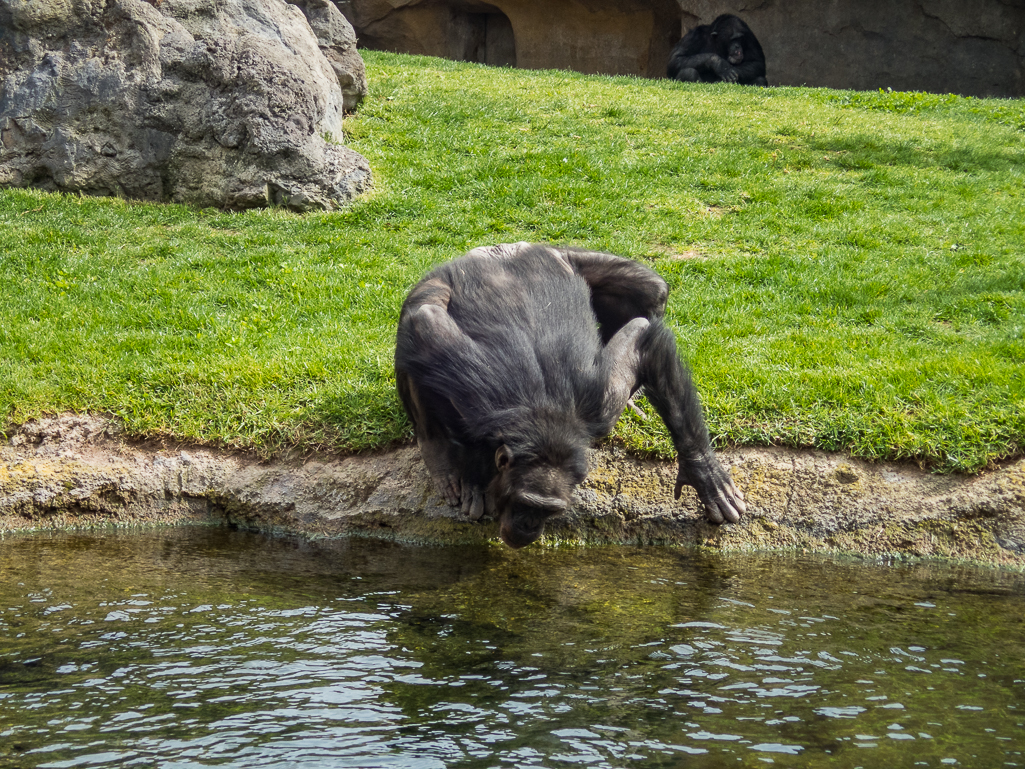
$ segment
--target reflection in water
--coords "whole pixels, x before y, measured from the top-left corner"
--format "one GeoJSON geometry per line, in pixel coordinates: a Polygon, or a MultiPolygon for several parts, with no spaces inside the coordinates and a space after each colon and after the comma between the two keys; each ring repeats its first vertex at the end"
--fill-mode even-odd
{"type": "Polygon", "coordinates": [[[789,766],[1025,766],[1025,580],[1021,575],[943,566],[878,566],[846,561],[778,556],[721,556],[676,549],[606,548],[513,551],[500,547],[417,548],[364,540],[306,542],[216,529],[191,528],[126,534],[113,532],[9,537],[0,542],[0,767],[206,766],[451,767],[789,766]]]}

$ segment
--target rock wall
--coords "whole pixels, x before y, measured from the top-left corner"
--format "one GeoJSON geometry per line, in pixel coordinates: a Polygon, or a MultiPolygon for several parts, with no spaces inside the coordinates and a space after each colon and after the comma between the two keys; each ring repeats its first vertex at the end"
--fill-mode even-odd
{"type": "Polygon", "coordinates": [[[817,0],[724,2],[720,0],[681,0],[687,28],[726,12],[735,13],[746,20],[758,36],[767,57],[770,85],[803,85],[862,90],[885,88],[992,97],[1025,97],[1025,3],[1015,0],[859,0],[817,0]]]}
{"type": "Polygon", "coordinates": [[[672,45],[679,39],[680,10],[674,0],[490,0],[487,4],[468,0],[338,0],[339,7],[355,28],[361,47],[531,69],[554,68],[604,74],[634,74],[652,77],[663,76],[672,45]]]}
{"type": "MultiPolygon", "coordinates": [[[[359,456],[298,461],[266,460],[199,447],[122,440],[116,423],[89,416],[67,415],[24,425],[0,443],[0,536],[6,531],[92,526],[200,522],[220,522],[263,530],[325,536],[353,534],[421,542],[497,540],[496,521],[469,522],[436,495],[415,447],[359,456]]],[[[720,455],[746,496],[748,512],[739,524],[716,527],[705,522],[697,495],[688,487],[679,503],[673,499],[676,464],[636,459],[611,446],[591,453],[589,478],[578,490],[572,511],[549,521],[542,542],[694,545],[730,551],[773,550],[860,554],[883,557],[933,556],[1025,569],[1025,458],[979,476],[938,476],[901,464],[873,464],[819,452],[756,448],[734,450],[720,455]]]]}
{"type": "Polygon", "coordinates": [[[368,187],[371,173],[364,157],[340,145],[344,108],[355,105],[367,88],[351,27],[329,0],[217,0],[0,0],[0,184],[227,208],[281,204],[297,210],[334,208],[368,187]]]}
{"type": "Polygon", "coordinates": [[[979,0],[969,3],[958,0],[772,0],[630,0],[490,0],[486,5],[468,0],[336,0],[354,26],[362,47],[529,68],[556,68],[598,73],[664,77],[670,48],[686,30],[728,11],[747,20],[766,52],[770,85],[803,85],[862,90],[884,88],[1005,97],[1025,97],[1025,4],[1017,0],[979,0]],[[515,53],[495,61],[481,30],[496,28],[503,25],[502,45],[515,53]]]}

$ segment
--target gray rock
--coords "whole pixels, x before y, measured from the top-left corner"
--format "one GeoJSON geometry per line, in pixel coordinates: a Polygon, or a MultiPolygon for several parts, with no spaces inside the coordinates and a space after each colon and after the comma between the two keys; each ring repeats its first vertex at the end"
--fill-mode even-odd
{"type": "Polygon", "coordinates": [[[345,112],[354,111],[368,92],[364,63],[356,49],[357,39],[352,26],[331,0],[286,0],[302,10],[315,34],[321,51],[333,69],[344,97],[345,112]]]}
{"type": "Polygon", "coordinates": [[[85,0],[0,0],[0,184],[229,208],[245,208],[274,204],[298,210],[329,209],[345,203],[370,186],[370,170],[364,157],[340,145],[345,100],[337,72],[325,56],[302,10],[281,0],[85,0]]]}

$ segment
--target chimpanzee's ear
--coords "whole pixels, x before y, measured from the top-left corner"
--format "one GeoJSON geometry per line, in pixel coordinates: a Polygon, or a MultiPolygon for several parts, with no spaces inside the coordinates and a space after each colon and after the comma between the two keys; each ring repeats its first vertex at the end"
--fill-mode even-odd
{"type": "Polygon", "coordinates": [[[499,471],[503,471],[509,468],[513,461],[513,457],[512,453],[507,446],[503,444],[497,450],[495,456],[496,467],[499,471]]]}

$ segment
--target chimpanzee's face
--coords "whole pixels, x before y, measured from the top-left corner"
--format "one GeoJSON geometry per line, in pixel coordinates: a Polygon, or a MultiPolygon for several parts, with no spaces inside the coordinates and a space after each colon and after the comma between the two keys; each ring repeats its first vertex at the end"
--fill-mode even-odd
{"type": "Polygon", "coordinates": [[[543,534],[545,524],[549,518],[562,512],[566,507],[558,508],[554,507],[546,508],[534,507],[514,502],[499,514],[500,536],[504,543],[513,548],[517,549],[530,544],[535,541],[543,534]]]}
{"type": "Polygon", "coordinates": [[[565,467],[542,463],[520,468],[503,446],[496,457],[497,473],[488,490],[488,508],[498,517],[501,538],[509,547],[520,548],[532,543],[542,535],[547,520],[568,510],[573,490],[586,476],[586,464],[575,459],[567,462],[565,467]]]}
{"type": "Polygon", "coordinates": [[[743,62],[744,58],[744,51],[740,36],[731,40],[728,47],[727,56],[728,60],[731,65],[737,65],[743,62]]]}

